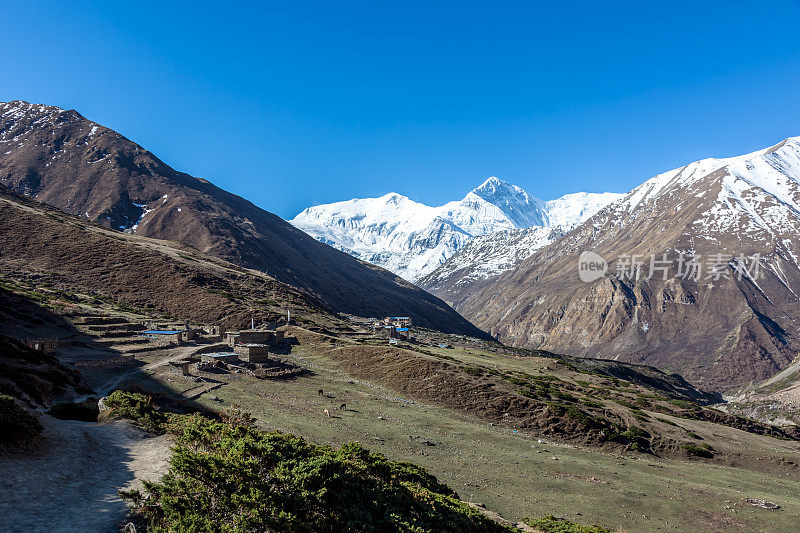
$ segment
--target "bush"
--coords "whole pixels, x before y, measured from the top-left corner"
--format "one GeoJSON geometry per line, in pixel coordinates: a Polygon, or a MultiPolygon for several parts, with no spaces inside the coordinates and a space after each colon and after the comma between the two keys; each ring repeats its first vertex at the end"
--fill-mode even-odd
{"type": "Polygon", "coordinates": [[[693,443],[685,443],[681,444],[681,449],[687,452],[686,453],[690,455],[709,458],[713,457],[713,449],[707,445],[699,446],[693,443]]]}
{"type": "Polygon", "coordinates": [[[166,432],[171,415],[160,410],[152,402],[152,398],[144,394],[116,390],[104,399],[104,404],[111,410],[102,414],[103,418],[118,419],[129,419],[136,425],[149,433],[156,434],[162,434],[166,432]]]}
{"type": "Polygon", "coordinates": [[[148,531],[188,531],[211,532],[244,531],[380,531],[507,532],[511,530],[492,521],[459,500],[454,492],[420,467],[409,463],[389,461],[383,455],[370,452],[356,443],[345,444],[338,449],[310,444],[298,436],[276,432],[264,433],[253,427],[250,416],[225,416],[219,422],[196,415],[175,417],[171,426],[177,437],[169,471],[159,483],[144,482],[147,498],[139,491],[120,492],[121,496],[133,504],[135,511],[149,526],[148,531]]]}
{"type": "Polygon", "coordinates": [[[535,519],[525,519],[524,522],[530,526],[545,533],[612,533],[612,531],[601,526],[595,525],[580,525],[551,515],[535,519]]]}
{"type": "Polygon", "coordinates": [[[668,399],[667,402],[672,405],[685,409],[691,410],[695,410],[699,408],[697,404],[693,402],[685,400],[673,399],[668,399]]]}
{"type": "Polygon", "coordinates": [[[635,447],[638,451],[645,452],[650,449],[650,441],[649,443],[650,434],[642,428],[637,427],[633,427],[619,435],[635,447]]]}
{"type": "Polygon", "coordinates": [[[577,401],[577,398],[572,395],[569,394],[558,390],[552,392],[552,396],[560,400],[564,401],[573,402],[577,401]]]}
{"type": "Polygon", "coordinates": [[[14,397],[3,394],[0,394],[0,440],[8,442],[29,438],[41,434],[43,428],[38,418],[20,405],[14,397]]]}
{"type": "Polygon", "coordinates": [[[483,370],[477,367],[469,366],[463,366],[459,368],[464,372],[472,376],[480,377],[484,374],[483,370]]]}
{"type": "Polygon", "coordinates": [[[606,425],[604,420],[590,415],[584,411],[574,406],[568,405],[563,405],[551,404],[551,407],[555,406],[561,414],[581,424],[587,428],[602,428],[606,425]]]}

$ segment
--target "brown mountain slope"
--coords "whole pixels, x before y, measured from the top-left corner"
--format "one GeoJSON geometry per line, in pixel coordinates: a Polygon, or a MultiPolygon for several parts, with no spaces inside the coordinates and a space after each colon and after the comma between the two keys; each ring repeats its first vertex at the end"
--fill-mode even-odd
{"type": "MultiPolygon", "coordinates": [[[[53,295],[79,293],[133,308],[157,312],[204,324],[222,323],[235,328],[249,323],[252,315],[256,320],[273,318],[291,305],[296,314],[328,316],[330,312],[315,299],[258,271],[248,270],[173,243],[120,233],[106,229],[47,205],[19,196],[0,185],[0,279],[23,282],[53,295]]],[[[20,336],[13,328],[15,308],[0,313],[5,330],[20,336]]]]}
{"type": "Polygon", "coordinates": [[[203,180],[174,170],[146,150],[115,132],[88,120],[75,111],[17,101],[0,104],[0,182],[18,192],[115,229],[153,238],[178,241],[220,258],[265,272],[276,279],[312,294],[336,311],[368,316],[407,313],[422,325],[445,331],[475,335],[484,335],[440,300],[384,270],[362,262],[319,242],[272,214],[203,180]]]}
{"type": "Polygon", "coordinates": [[[652,178],[569,234],[531,256],[505,275],[456,286],[438,286],[435,293],[452,302],[457,310],[506,342],[580,355],[604,357],[644,363],[676,371],[698,384],[721,390],[770,377],[790,364],[800,349],[800,269],[797,258],[800,251],[800,139],[790,139],[767,150],[736,158],[703,160],[652,178]],[[609,261],[608,273],[589,284],[580,280],[578,271],[579,255],[585,251],[594,251],[609,261]],[[736,276],[738,255],[760,254],[759,278],[736,276]],[[681,253],[703,265],[700,276],[678,277],[681,253]],[[659,259],[668,254],[668,275],[657,269],[649,280],[651,255],[659,259]],[[623,261],[631,261],[631,254],[639,254],[638,278],[625,275],[623,261]],[[710,269],[716,254],[731,254],[720,261],[718,280],[710,269]]]}

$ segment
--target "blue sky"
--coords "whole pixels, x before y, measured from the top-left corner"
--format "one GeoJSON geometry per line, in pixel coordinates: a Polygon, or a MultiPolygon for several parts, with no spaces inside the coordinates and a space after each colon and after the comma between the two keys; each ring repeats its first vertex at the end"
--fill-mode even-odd
{"type": "Polygon", "coordinates": [[[698,158],[746,153],[800,133],[800,1],[750,2],[566,2],[413,2],[166,3],[16,2],[5,2],[0,26],[5,46],[0,58],[0,100],[19,99],[71,108],[130,137],[174,167],[212,181],[288,219],[308,205],[396,191],[432,205],[458,198],[492,174],[507,179],[545,200],[578,191],[626,191],[652,175],[698,158]]]}

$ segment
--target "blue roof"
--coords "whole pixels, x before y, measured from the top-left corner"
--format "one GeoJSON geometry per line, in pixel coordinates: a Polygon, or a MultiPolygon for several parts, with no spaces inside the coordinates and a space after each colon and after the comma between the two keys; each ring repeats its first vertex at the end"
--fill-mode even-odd
{"type": "Polygon", "coordinates": [[[409,331],[409,328],[397,328],[397,331],[405,332],[409,331]]]}
{"type": "Polygon", "coordinates": [[[152,334],[159,335],[157,334],[167,335],[171,335],[181,333],[181,331],[179,330],[147,330],[141,333],[144,334],[152,334]]]}
{"type": "Polygon", "coordinates": [[[238,354],[231,352],[226,352],[224,353],[213,353],[201,354],[202,356],[207,357],[220,358],[236,356],[238,354]]]}

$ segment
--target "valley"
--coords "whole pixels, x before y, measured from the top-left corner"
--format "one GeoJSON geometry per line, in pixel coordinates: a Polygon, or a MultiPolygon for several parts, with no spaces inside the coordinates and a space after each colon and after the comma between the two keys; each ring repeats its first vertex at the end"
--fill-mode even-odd
{"type": "Polygon", "coordinates": [[[211,413],[239,405],[254,415],[260,428],[301,434],[313,442],[338,446],[354,440],[393,459],[416,462],[457,491],[462,499],[483,505],[514,523],[527,517],[551,514],[581,523],[599,523],[614,530],[719,531],[765,527],[776,530],[789,528],[800,508],[793,491],[800,477],[800,444],[698,419],[693,413],[715,398],[701,393],[683,381],[651,369],[609,362],[580,369],[581,361],[545,353],[511,351],[493,343],[431,332],[431,340],[449,340],[453,348],[408,344],[393,348],[357,322],[315,319],[304,326],[285,326],[287,338],[294,339],[290,353],[280,356],[308,372],[288,379],[259,379],[220,368],[208,373],[191,364],[185,376],[174,363],[195,360],[207,341],[199,340],[181,347],[133,346],[114,329],[153,317],[80,304],[82,311],[60,309],[77,334],[104,343],[116,356],[110,360],[84,350],[66,349],[65,358],[79,368],[89,386],[102,394],[113,389],[137,390],[166,402],[211,413]],[[652,451],[642,453],[628,441],[602,443],[593,436],[594,428],[552,416],[530,422],[515,380],[508,386],[490,376],[532,377],[535,383],[562,383],[550,391],[556,401],[588,410],[596,403],[604,404],[601,414],[647,429],[652,451]],[[697,456],[667,442],[704,444],[714,450],[713,456],[697,456]],[[761,500],[780,506],[777,510],[763,509],[749,502],[761,500]],[[475,387],[485,390],[489,400],[476,395],[475,387]],[[676,398],[675,404],[660,401],[654,398],[676,398]],[[561,397],[568,389],[575,400],[561,397]],[[91,324],[104,316],[103,326],[91,324]]]}
{"type": "MultiPolygon", "coordinates": [[[[365,519],[358,505],[340,515],[342,502],[330,498],[350,490],[393,494],[370,513],[430,530],[545,531],[598,523],[597,531],[790,531],[800,513],[800,431],[796,425],[795,268],[790,228],[766,241],[751,239],[746,250],[764,252],[766,280],[726,278],[714,284],[606,277],[586,284],[575,279],[578,252],[590,246],[608,257],[627,246],[647,252],[690,245],[704,255],[724,234],[703,233],[706,244],[687,232],[708,199],[698,193],[723,181],[717,194],[728,195],[742,164],[793,163],[794,141],[743,159],[699,164],[658,177],[620,199],[579,195],[546,204],[495,178],[446,209],[410,206],[468,238],[442,253],[440,239],[420,253],[420,282],[437,297],[381,268],[338,251],[278,219],[269,230],[292,241],[287,249],[266,234],[269,214],[205,182],[177,172],[111,130],[100,130],[75,112],[15,103],[1,110],[0,137],[19,140],[22,149],[0,163],[0,340],[0,417],[13,431],[0,448],[0,460],[17,492],[33,496],[0,501],[0,516],[13,516],[19,531],[61,521],[64,531],[78,530],[82,512],[96,516],[91,529],[173,527],[205,518],[187,511],[172,515],[170,494],[203,504],[187,487],[192,483],[214,503],[201,512],[222,514],[234,525],[241,513],[224,483],[241,484],[251,465],[260,464],[250,484],[279,477],[286,486],[259,485],[258,497],[238,487],[264,514],[247,519],[300,531],[365,519]],[[656,191],[697,192],[682,224],[667,225],[675,210],[656,191]],[[223,484],[206,482],[206,456],[228,466],[223,484]],[[57,146],[74,156],[51,170],[40,154],[57,146]],[[114,167],[95,172],[92,149],[116,153],[114,167]],[[41,503],[56,495],[69,502],[69,514],[41,503]],[[64,175],[83,183],[102,181],[86,197],[64,175]],[[44,479],[24,477],[25,468],[47,469],[44,479]],[[347,489],[320,464],[347,477],[347,489]],[[88,465],[71,473],[70,464],[88,465]]],[[[783,203],[768,212],[794,215],[792,200],[770,189],[783,203]]],[[[327,209],[306,212],[346,229],[327,209]]],[[[405,240],[409,222],[392,210],[399,233],[405,240]]],[[[407,205],[411,200],[392,196],[377,203],[407,205]]],[[[335,207],[360,219],[352,204],[335,207]]],[[[392,262],[392,270],[417,268],[392,262]]],[[[754,196],[740,193],[740,207],[754,196]]],[[[743,235],[764,236],[761,227],[743,235]]]]}
{"type": "Polygon", "coordinates": [[[7,51],[0,60],[0,533],[800,533],[800,135],[800,2],[781,0],[758,8],[739,2],[605,4],[596,2],[407,2],[87,3],[43,1],[2,4],[7,51]]]}

